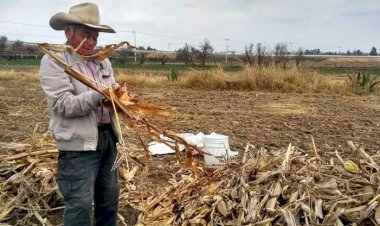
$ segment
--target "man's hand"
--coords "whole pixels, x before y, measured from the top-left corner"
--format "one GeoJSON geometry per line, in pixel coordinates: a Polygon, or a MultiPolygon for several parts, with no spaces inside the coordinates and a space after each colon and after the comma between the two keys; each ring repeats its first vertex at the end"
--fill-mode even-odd
{"type": "MultiPolygon", "coordinates": [[[[116,83],[112,85],[112,89],[115,94],[118,97],[116,98],[120,98],[123,94],[125,92],[121,86],[120,88],[120,85],[116,83]]],[[[108,98],[110,98],[110,95],[109,88],[107,88],[103,90],[103,94],[108,98]]]]}
{"type": "MultiPolygon", "coordinates": [[[[112,87],[113,91],[118,99],[124,104],[127,105],[131,105],[136,103],[139,101],[137,96],[132,92],[125,87],[121,87],[119,84],[115,83],[112,87]]],[[[101,99],[101,103],[104,107],[112,109],[113,108],[112,103],[109,99],[111,98],[109,91],[109,89],[105,89],[104,88],[103,93],[106,98],[101,99]]]]}
{"type": "Polygon", "coordinates": [[[114,83],[116,84],[113,84],[112,88],[116,96],[119,98],[123,95],[125,91],[123,89],[118,83],[114,83]]]}

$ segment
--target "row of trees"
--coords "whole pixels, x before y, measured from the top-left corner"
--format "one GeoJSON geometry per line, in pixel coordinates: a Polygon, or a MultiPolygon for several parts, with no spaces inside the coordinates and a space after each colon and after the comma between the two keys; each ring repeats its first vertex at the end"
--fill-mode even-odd
{"type": "Polygon", "coordinates": [[[212,54],[214,50],[214,49],[209,40],[205,39],[203,43],[200,44],[198,50],[197,48],[186,43],[183,48],[178,49],[176,52],[176,58],[181,61],[185,62],[185,66],[186,65],[192,64],[195,60],[195,59],[199,59],[201,65],[203,66],[205,65],[207,60],[212,54]]]}
{"type": "MultiPolygon", "coordinates": [[[[265,46],[260,43],[258,43],[254,49],[254,44],[250,44],[245,47],[245,51],[244,55],[235,55],[235,60],[241,61],[252,66],[256,64],[260,66],[266,66],[273,65],[281,67],[286,68],[289,61],[294,59],[297,68],[302,59],[303,61],[304,52],[301,47],[298,49],[293,57],[289,57],[288,47],[286,43],[280,43],[276,44],[274,50],[270,51],[265,46]]],[[[184,46],[176,51],[176,60],[183,61],[186,65],[193,64],[195,60],[199,60],[200,65],[205,65],[207,60],[213,57],[213,51],[214,49],[209,40],[206,39],[204,42],[199,45],[199,49],[186,43],[184,46]]]]}
{"type": "Polygon", "coordinates": [[[7,37],[5,36],[0,36],[0,57],[3,57],[7,59],[16,59],[18,54],[19,55],[39,55],[41,54],[38,49],[37,46],[33,45],[25,45],[22,41],[18,40],[13,42],[14,43],[9,42],[7,37]]]}
{"type": "MultiPolygon", "coordinates": [[[[278,43],[275,47],[274,51],[269,52],[264,45],[258,43],[255,51],[252,44],[246,46],[245,53],[244,55],[231,54],[232,56],[231,60],[243,62],[250,65],[258,64],[259,66],[267,65],[273,62],[277,66],[286,67],[287,63],[289,60],[289,52],[286,43],[278,43]]],[[[175,59],[188,65],[195,64],[197,60],[201,66],[205,65],[207,61],[211,61],[216,62],[221,60],[224,55],[219,54],[214,54],[214,48],[208,39],[206,39],[197,47],[186,43],[183,47],[175,51],[175,59]]],[[[134,57],[134,53],[126,48],[122,48],[117,51],[121,63],[125,63],[126,60],[134,57]]],[[[140,51],[144,49],[138,48],[138,51],[136,55],[136,61],[142,64],[148,59],[147,52],[140,51]]],[[[169,60],[167,53],[163,52],[154,57],[154,59],[158,59],[163,66],[169,60]]],[[[302,49],[296,52],[298,57],[295,56],[297,67],[303,55],[302,49]]]]}
{"type": "MultiPolygon", "coordinates": [[[[286,43],[277,43],[274,48],[274,50],[268,50],[266,46],[265,46],[260,43],[259,42],[254,50],[254,44],[250,44],[245,47],[245,51],[243,55],[239,57],[243,62],[247,64],[252,65],[256,64],[260,66],[266,66],[271,64],[285,68],[290,60],[294,60],[295,65],[298,67],[300,63],[304,58],[305,55],[337,55],[340,53],[332,52],[323,52],[319,49],[306,50],[304,51],[301,47],[291,54],[286,43]]],[[[176,53],[177,60],[183,61],[186,65],[194,63],[195,60],[200,60],[200,65],[205,65],[207,59],[211,58],[214,49],[209,40],[205,39],[205,41],[199,45],[199,49],[193,46],[186,43],[183,47],[177,50],[176,53]]],[[[359,50],[354,50],[353,52],[347,51],[346,55],[358,56],[367,55],[359,50]]],[[[368,55],[373,56],[378,56],[377,50],[374,46],[372,48],[368,55]]]]}
{"type": "MultiPolygon", "coordinates": [[[[207,60],[213,56],[214,49],[209,40],[205,39],[203,43],[200,44],[198,48],[195,47],[186,43],[183,48],[181,48],[175,51],[175,56],[176,60],[184,62],[186,66],[187,65],[194,64],[196,60],[199,60],[200,65],[203,66],[206,64],[207,60]]],[[[135,54],[127,49],[121,49],[117,52],[121,58],[121,62],[124,63],[128,57],[129,58],[135,54]]],[[[136,54],[136,57],[139,63],[142,64],[147,60],[147,52],[141,51],[136,54]]],[[[167,54],[163,52],[156,57],[162,65],[165,65],[169,58],[167,54]]],[[[137,48],[137,50],[146,50],[141,48],[137,48]]],[[[147,51],[148,50],[153,50],[148,47],[147,51]]]]}
{"type": "Polygon", "coordinates": [[[245,47],[245,54],[242,61],[251,66],[258,65],[259,67],[273,65],[279,67],[286,68],[290,60],[294,60],[296,67],[299,67],[300,62],[304,59],[304,52],[302,48],[300,48],[296,51],[294,56],[289,56],[288,47],[286,43],[277,43],[273,51],[268,50],[265,46],[260,43],[259,42],[254,50],[254,44],[251,44],[245,47]]]}
{"type": "Polygon", "coordinates": [[[8,40],[6,36],[1,36],[0,39],[0,55],[4,56],[5,54],[7,58],[14,58],[16,54],[20,54],[24,51],[24,47],[22,42],[18,40],[16,41],[11,45],[7,45],[8,40]]]}
{"type": "MultiPolygon", "coordinates": [[[[235,58],[244,62],[250,65],[257,64],[261,66],[272,63],[277,66],[285,67],[290,59],[294,59],[297,66],[298,66],[304,55],[337,55],[342,53],[330,52],[323,52],[319,49],[304,50],[300,48],[292,54],[292,57],[289,57],[290,53],[286,43],[277,43],[274,48],[274,50],[267,50],[267,47],[258,42],[255,49],[253,44],[250,44],[245,47],[245,51],[243,55],[236,55],[235,58]]],[[[176,59],[183,62],[187,65],[192,64],[197,60],[199,60],[200,65],[204,66],[209,59],[213,57],[214,48],[208,39],[206,39],[197,47],[193,46],[186,43],[184,46],[176,51],[176,59]]],[[[18,40],[11,44],[8,40],[6,36],[0,36],[0,55],[8,59],[15,59],[17,55],[26,54],[31,54],[35,55],[40,53],[36,46],[30,45],[24,45],[24,43],[18,40]]],[[[153,48],[140,46],[136,49],[142,52],[138,53],[139,61],[142,65],[147,59],[145,50],[152,51],[157,51],[153,48]]],[[[135,55],[127,49],[121,49],[117,52],[123,64],[128,57],[135,55]]],[[[351,55],[356,56],[365,55],[361,50],[348,51],[342,55],[351,55]]],[[[161,54],[160,60],[163,65],[167,62],[168,58],[165,54],[161,54]]],[[[374,56],[378,55],[376,47],[372,47],[372,48],[368,55],[374,56]]]]}
{"type": "Polygon", "coordinates": [[[320,52],[322,51],[318,48],[319,49],[310,49],[312,50],[306,49],[305,51],[305,55],[339,55],[356,56],[362,56],[367,55],[372,56],[376,56],[378,55],[376,47],[372,47],[372,48],[368,54],[364,53],[360,50],[354,50],[352,51],[348,50],[345,53],[328,51],[329,52],[320,52]]]}

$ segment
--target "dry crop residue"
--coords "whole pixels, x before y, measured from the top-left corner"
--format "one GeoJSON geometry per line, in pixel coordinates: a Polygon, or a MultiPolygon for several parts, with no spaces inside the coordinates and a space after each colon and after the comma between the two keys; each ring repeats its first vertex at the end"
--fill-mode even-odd
{"type": "MultiPolygon", "coordinates": [[[[256,146],[275,151],[281,148],[287,147],[289,143],[305,150],[310,150],[310,136],[314,137],[318,150],[343,150],[343,153],[349,149],[346,145],[346,140],[351,140],[356,144],[360,144],[370,155],[378,155],[380,142],[380,110],[380,96],[347,96],[312,94],[276,93],[229,91],[212,91],[195,89],[182,89],[171,87],[137,89],[133,90],[142,100],[165,106],[175,107],[177,111],[169,118],[151,118],[150,120],[161,127],[178,132],[187,132],[196,133],[201,131],[205,133],[216,132],[230,136],[231,149],[238,151],[242,154],[245,146],[248,142],[256,146]]],[[[17,75],[5,78],[1,77],[0,114],[0,142],[20,142],[33,134],[33,130],[38,121],[43,123],[36,132],[44,132],[49,119],[49,113],[47,109],[45,97],[41,90],[37,75],[25,78],[20,71],[17,75]]],[[[146,191],[157,192],[166,185],[167,180],[179,169],[174,156],[152,157],[149,177],[145,181],[146,191]]]]}

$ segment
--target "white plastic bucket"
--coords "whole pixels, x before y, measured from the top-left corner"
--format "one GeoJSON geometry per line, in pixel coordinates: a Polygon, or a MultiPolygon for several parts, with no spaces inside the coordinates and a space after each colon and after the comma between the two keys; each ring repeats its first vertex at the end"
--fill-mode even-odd
{"type": "Polygon", "coordinates": [[[220,164],[220,158],[228,154],[230,150],[229,145],[229,138],[228,136],[212,133],[214,134],[206,135],[204,137],[204,141],[203,139],[204,148],[212,155],[204,155],[204,160],[205,164],[211,166],[220,164]]]}

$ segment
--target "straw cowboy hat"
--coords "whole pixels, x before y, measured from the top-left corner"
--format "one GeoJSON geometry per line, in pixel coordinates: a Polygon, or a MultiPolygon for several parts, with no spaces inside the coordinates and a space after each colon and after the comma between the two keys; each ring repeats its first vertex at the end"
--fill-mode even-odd
{"type": "Polygon", "coordinates": [[[93,3],[84,3],[75,5],[70,8],[68,13],[61,12],[57,13],[51,17],[50,22],[50,26],[55,30],[64,30],[65,25],[72,24],[78,24],[82,25],[99,30],[99,32],[116,33],[114,29],[106,25],[100,25],[99,11],[97,5],[93,3]]]}

